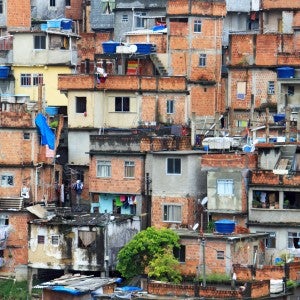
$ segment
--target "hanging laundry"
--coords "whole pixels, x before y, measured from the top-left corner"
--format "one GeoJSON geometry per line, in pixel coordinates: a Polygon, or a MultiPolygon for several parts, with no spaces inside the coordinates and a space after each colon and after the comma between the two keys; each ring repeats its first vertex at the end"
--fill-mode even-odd
{"type": "Polygon", "coordinates": [[[121,202],[125,202],[126,200],[126,196],[124,195],[120,195],[120,200],[121,202]]]}
{"type": "Polygon", "coordinates": [[[118,208],[119,207],[123,206],[123,203],[121,201],[119,196],[118,195],[115,199],[115,204],[118,208]]]}
{"type": "Polygon", "coordinates": [[[135,196],[129,196],[128,199],[128,204],[130,205],[134,205],[134,202],[135,196]]]}

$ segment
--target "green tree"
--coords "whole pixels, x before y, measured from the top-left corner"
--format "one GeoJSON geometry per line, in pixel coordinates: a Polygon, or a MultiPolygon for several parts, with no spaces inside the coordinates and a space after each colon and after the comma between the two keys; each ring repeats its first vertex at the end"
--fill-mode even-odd
{"type": "Polygon", "coordinates": [[[161,281],[176,283],[180,283],[182,280],[182,276],[180,275],[179,262],[174,256],[171,248],[165,250],[165,253],[155,255],[154,259],[149,262],[148,273],[149,277],[151,277],[161,281]]]}
{"type": "Polygon", "coordinates": [[[121,274],[121,275],[127,279],[133,278],[133,277],[138,275],[145,274],[146,270],[149,266],[151,261],[161,256],[165,255],[168,249],[172,249],[175,247],[179,247],[179,237],[177,233],[170,229],[163,228],[159,229],[152,227],[148,227],[147,229],[142,231],[135,235],[133,239],[122,248],[118,254],[118,260],[117,269],[121,274]]]}

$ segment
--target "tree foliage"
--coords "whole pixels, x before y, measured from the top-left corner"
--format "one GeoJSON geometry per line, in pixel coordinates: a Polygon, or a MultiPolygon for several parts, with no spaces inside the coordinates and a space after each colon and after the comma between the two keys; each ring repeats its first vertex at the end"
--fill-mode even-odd
{"type": "Polygon", "coordinates": [[[173,247],[179,247],[179,235],[170,229],[163,228],[159,229],[152,227],[148,227],[147,229],[140,232],[128,243],[121,249],[118,255],[118,260],[117,269],[121,274],[124,277],[128,279],[132,278],[138,275],[145,274],[148,267],[151,261],[158,258],[160,256],[162,256],[166,253],[167,249],[173,249],[173,247]]]}
{"type": "Polygon", "coordinates": [[[160,281],[170,282],[175,283],[180,283],[182,279],[182,276],[180,275],[179,262],[174,256],[172,250],[173,249],[167,249],[166,248],[165,253],[155,255],[154,259],[149,262],[148,271],[149,278],[150,277],[152,277],[160,281]]]}

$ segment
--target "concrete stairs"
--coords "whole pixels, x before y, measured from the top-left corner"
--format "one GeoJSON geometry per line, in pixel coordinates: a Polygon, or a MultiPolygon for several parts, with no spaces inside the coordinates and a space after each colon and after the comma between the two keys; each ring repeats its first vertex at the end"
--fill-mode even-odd
{"type": "Polygon", "coordinates": [[[273,173],[281,175],[287,174],[291,171],[293,164],[296,151],[297,147],[297,145],[285,145],[281,147],[281,155],[273,171],[273,173]]]}
{"type": "Polygon", "coordinates": [[[162,76],[168,76],[168,73],[165,67],[157,55],[158,54],[153,53],[151,55],[150,53],[150,58],[159,74],[162,76]]]}

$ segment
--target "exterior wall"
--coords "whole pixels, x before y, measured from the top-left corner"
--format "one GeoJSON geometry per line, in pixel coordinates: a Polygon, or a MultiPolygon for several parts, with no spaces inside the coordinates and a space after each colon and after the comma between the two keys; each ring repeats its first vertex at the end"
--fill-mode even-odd
{"type": "Polygon", "coordinates": [[[49,5],[49,1],[37,0],[36,0],[34,6],[32,6],[31,11],[31,17],[38,20],[45,20],[62,18],[63,15],[64,17],[65,5],[65,1],[63,0],[56,0],[55,3],[55,7],[50,7],[49,5]]]}
{"type": "Polygon", "coordinates": [[[15,94],[28,95],[32,101],[38,101],[38,86],[33,86],[33,85],[26,87],[21,86],[21,74],[43,74],[43,81],[45,86],[43,89],[43,100],[46,105],[51,106],[67,106],[68,100],[65,95],[61,93],[57,88],[57,75],[60,73],[70,73],[71,69],[67,66],[63,67],[52,67],[48,66],[47,68],[42,67],[14,66],[15,86],[15,94]]]}
{"type": "Polygon", "coordinates": [[[273,149],[264,149],[264,150],[259,152],[258,162],[258,166],[260,170],[273,170],[279,159],[281,154],[280,148],[275,148],[273,149]]]}
{"type": "Polygon", "coordinates": [[[9,0],[5,1],[7,9],[6,8],[7,16],[7,20],[6,18],[7,24],[6,23],[8,31],[9,30],[29,30],[31,25],[31,1],[29,0],[14,0],[12,1],[9,0]]]}
{"type": "Polygon", "coordinates": [[[71,6],[65,6],[65,17],[71,19],[75,21],[80,20],[82,20],[83,16],[83,9],[82,11],[83,0],[72,0],[71,2],[71,6]]]}
{"type": "Polygon", "coordinates": [[[140,220],[137,218],[132,220],[128,220],[123,222],[116,222],[108,220],[106,224],[102,224],[102,227],[94,226],[73,226],[69,224],[58,225],[44,224],[45,225],[30,223],[30,244],[28,254],[28,260],[30,267],[34,268],[55,269],[64,269],[107,272],[110,270],[115,270],[117,254],[122,247],[132,239],[132,237],[140,231],[140,220]],[[79,231],[96,232],[96,236],[94,241],[86,247],[79,246],[79,231]],[[59,235],[59,245],[53,245],[51,242],[51,235],[59,235]],[[37,235],[45,235],[45,244],[37,244],[37,235]]]}
{"type": "Polygon", "coordinates": [[[0,275],[5,276],[15,276],[17,271],[18,267],[26,266],[28,261],[28,222],[33,219],[33,216],[29,213],[25,211],[14,212],[5,210],[0,210],[0,216],[7,216],[9,221],[9,235],[4,252],[4,257],[5,263],[4,267],[0,268],[0,275]]]}
{"type": "Polygon", "coordinates": [[[92,133],[89,131],[69,131],[68,136],[68,154],[69,162],[70,164],[79,165],[88,165],[89,163],[89,154],[88,156],[89,148],[89,135],[92,133]]]}
{"type": "Polygon", "coordinates": [[[133,44],[138,43],[148,43],[155,44],[156,46],[156,53],[160,54],[161,53],[166,53],[167,41],[167,34],[155,33],[154,31],[153,33],[147,34],[142,34],[135,33],[131,35],[130,33],[126,34],[126,42],[133,44]]]}
{"type": "MultiPolygon", "coordinates": [[[[104,3],[100,3],[96,0],[92,0],[91,3],[90,25],[94,31],[101,30],[109,29],[113,28],[114,22],[114,13],[109,13],[111,14],[104,13],[105,8],[104,3]]],[[[114,8],[112,6],[111,10],[114,8]]]]}
{"type": "Polygon", "coordinates": [[[163,222],[163,204],[177,204],[182,206],[181,212],[182,214],[182,218],[179,226],[184,226],[193,225],[196,217],[192,212],[198,210],[197,201],[198,197],[202,197],[206,192],[206,175],[200,171],[200,155],[195,152],[188,152],[182,151],[170,152],[166,152],[152,153],[147,156],[146,167],[146,172],[149,172],[151,182],[152,194],[152,221],[151,219],[152,225],[160,227],[165,226],[170,226],[173,222],[163,222]],[[181,174],[166,174],[166,168],[167,158],[181,158],[181,174]]]}
{"type": "Polygon", "coordinates": [[[276,8],[285,9],[300,9],[300,3],[296,2],[291,2],[289,3],[284,0],[279,0],[274,3],[274,1],[270,0],[261,0],[261,8],[264,9],[278,9],[276,8]]]}
{"type": "Polygon", "coordinates": [[[246,212],[247,208],[247,186],[248,170],[256,167],[256,155],[240,155],[237,160],[236,154],[209,154],[202,156],[202,162],[201,167],[208,172],[207,182],[208,210],[229,211],[235,211],[246,212]],[[233,179],[234,183],[234,195],[230,197],[225,196],[219,197],[217,194],[217,179],[233,179]]]}
{"type": "Polygon", "coordinates": [[[91,158],[90,169],[90,180],[89,178],[90,190],[91,192],[112,193],[137,194],[142,194],[144,187],[144,158],[138,155],[130,156],[123,155],[113,156],[108,153],[101,155],[96,155],[91,158]],[[111,161],[111,178],[103,178],[97,177],[97,160],[102,160],[111,161]],[[129,161],[127,160],[134,161],[135,165],[135,171],[134,178],[124,178],[124,161],[129,161]]]}

